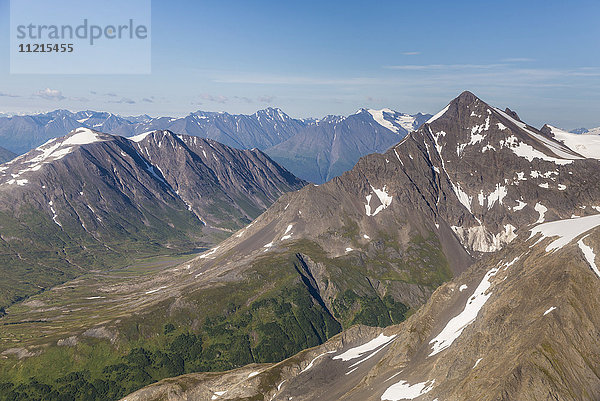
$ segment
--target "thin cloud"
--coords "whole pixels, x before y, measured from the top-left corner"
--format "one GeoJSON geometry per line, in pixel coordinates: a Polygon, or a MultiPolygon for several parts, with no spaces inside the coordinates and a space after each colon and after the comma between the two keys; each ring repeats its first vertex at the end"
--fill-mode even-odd
{"type": "Polygon", "coordinates": [[[299,76],[267,75],[239,74],[241,75],[222,76],[213,79],[213,82],[219,83],[240,84],[275,85],[370,85],[376,83],[375,79],[361,77],[341,79],[299,76]]]}
{"type": "Polygon", "coordinates": [[[149,103],[154,103],[154,100],[151,98],[144,98],[143,97],[142,102],[149,103]]]}
{"type": "Polygon", "coordinates": [[[132,99],[124,97],[123,96],[120,100],[112,101],[110,101],[110,103],[125,104],[135,104],[136,102],[132,99]]]}
{"type": "Polygon", "coordinates": [[[506,67],[506,64],[430,64],[426,65],[391,65],[383,66],[383,68],[393,70],[402,70],[419,71],[452,70],[461,70],[474,69],[478,70],[487,69],[491,69],[503,67],[506,67]]]}
{"type": "Polygon", "coordinates": [[[214,95],[203,93],[205,94],[200,94],[199,97],[204,100],[211,102],[223,104],[227,103],[229,100],[226,96],[220,95],[214,95]]]}
{"type": "Polygon", "coordinates": [[[236,100],[241,101],[247,103],[252,103],[255,102],[251,99],[247,97],[243,96],[234,96],[233,98],[236,100]]]}
{"type": "Polygon", "coordinates": [[[407,56],[420,55],[421,53],[422,52],[414,51],[410,51],[406,52],[402,52],[401,54],[407,56]]]}
{"type": "Polygon", "coordinates": [[[21,96],[17,95],[16,95],[8,93],[0,92],[0,97],[6,97],[17,98],[21,96]]]}
{"type": "Polygon", "coordinates": [[[275,99],[275,97],[273,96],[265,96],[267,95],[258,97],[258,102],[265,103],[270,103],[274,101],[275,99]]]}
{"type": "Polygon", "coordinates": [[[34,95],[41,98],[48,100],[61,100],[65,99],[65,96],[63,96],[61,91],[59,90],[54,89],[46,88],[35,93],[34,95]]]}
{"type": "Polygon", "coordinates": [[[535,61],[535,59],[529,58],[506,58],[501,60],[502,62],[511,63],[527,62],[531,62],[535,61]]]}

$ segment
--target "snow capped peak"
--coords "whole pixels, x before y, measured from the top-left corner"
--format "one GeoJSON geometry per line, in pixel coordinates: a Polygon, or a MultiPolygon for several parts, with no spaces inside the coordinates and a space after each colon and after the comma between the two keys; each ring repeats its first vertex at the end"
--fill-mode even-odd
{"type": "Polygon", "coordinates": [[[368,109],[367,111],[373,118],[377,123],[395,133],[398,133],[399,127],[395,125],[391,122],[385,118],[384,113],[390,114],[393,113],[390,109],[384,109],[378,110],[368,109]]]}
{"type": "Polygon", "coordinates": [[[110,140],[111,136],[86,128],[78,128],[73,131],[64,137],[51,139],[44,144],[17,158],[13,159],[12,163],[19,169],[11,173],[12,178],[3,184],[12,184],[25,185],[29,180],[22,178],[29,173],[39,170],[43,165],[53,161],[61,159],[72,152],[75,146],[83,145],[110,140]]]}
{"type": "Polygon", "coordinates": [[[138,143],[136,142],[140,142],[143,140],[150,134],[154,132],[155,131],[148,131],[128,138],[129,140],[138,143]]]}
{"type": "Polygon", "coordinates": [[[280,121],[285,121],[291,118],[279,108],[268,107],[268,108],[260,110],[253,114],[258,117],[266,115],[267,116],[273,119],[280,121]]]}
{"type": "Polygon", "coordinates": [[[407,132],[411,132],[418,128],[419,122],[417,117],[423,116],[422,114],[410,115],[405,113],[401,113],[388,108],[378,109],[361,109],[356,114],[363,112],[369,113],[378,124],[397,134],[407,132]]]}
{"type": "Polygon", "coordinates": [[[76,145],[83,145],[106,140],[106,139],[101,137],[102,134],[96,131],[86,128],[78,128],[68,135],[62,143],[63,146],[76,145]]]}

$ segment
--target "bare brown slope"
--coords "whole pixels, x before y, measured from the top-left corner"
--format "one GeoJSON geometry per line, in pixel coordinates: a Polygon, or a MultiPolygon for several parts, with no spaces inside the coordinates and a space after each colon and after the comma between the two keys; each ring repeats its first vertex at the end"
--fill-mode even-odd
{"type": "Polygon", "coordinates": [[[202,400],[209,399],[232,400],[349,400],[397,400],[402,399],[463,401],[468,400],[593,400],[600,398],[600,314],[600,277],[593,272],[579,245],[579,240],[593,249],[600,249],[600,227],[590,231],[584,231],[569,244],[549,255],[545,248],[556,238],[538,241],[539,236],[514,242],[503,251],[478,263],[462,275],[439,288],[425,306],[405,323],[385,329],[353,328],[317,348],[306,351],[278,364],[245,370],[259,372],[251,377],[244,377],[234,386],[229,385],[232,373],[215,376],[192,375],[159,383],[129,396],[126,400],[202,400]],[[490,296],[473,321],[467,324],[449,347],[434,355],[432,342],[453,318],[460,314],[472,299],[476,288],[487,279],[491,285],[484,293],[490,296]],[[363,347],[352,359],[345,361],[339,358],[357,347],[363,347]],[[385,341],[374,347],[364,346],[383,335],[385,341]]]}

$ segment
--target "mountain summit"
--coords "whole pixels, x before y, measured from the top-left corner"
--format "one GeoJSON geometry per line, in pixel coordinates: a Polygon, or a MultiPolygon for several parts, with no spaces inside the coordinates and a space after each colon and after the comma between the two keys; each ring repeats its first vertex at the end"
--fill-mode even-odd
{"type": "Polygon", "coordinates": [[[317,301],[337,318],[365,307],[365,300],[354,302],[343,289],[368,294],[359,284],[367,281],[376,294],[416,308],[434,284],[426,279],[440,274],[439,266],[446,264],[453,279],[436,290],[428,302],[405,323],[385,329],[355,326],[319,347],[301,353],[280,363],[256,365],[219,375],[193,374],[162,382],[128,396],[128,400],[154,400],[171,393],[174,401],[190,396],[218,399],[319,400],[483,400],[596,399],[600,393],[600,380],[596,371],[598,356],[598,314],[593,311],[600,303],[594,281],[600,276],[596,265],[600,203],[599,160],[585,157],[556,138],[521,121],[516,113],[493,107],[466,91],[386,153],[364,156],[351,171],[320,186],[310,185],[297,192],[285,195],[249,226],[194,262],[191,269],[215,276],[227,270],[244,271],[251,262],[295,252],[306,263],[297,268],[317,301]],[[340,261],[351,261],[350,265],[340,272],[340,261]]]}

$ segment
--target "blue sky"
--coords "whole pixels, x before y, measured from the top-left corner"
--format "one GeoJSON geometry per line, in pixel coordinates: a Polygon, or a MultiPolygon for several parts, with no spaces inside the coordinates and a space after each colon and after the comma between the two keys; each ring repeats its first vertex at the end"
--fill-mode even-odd
{"type": "MultiPolygon", "coordinates": [[[[144,75],[10,75],[8,57],[0,57],[0,112],[32,112],[64,108],[73,110],[92,109],[119,113],[181,116],[198,109],[236,113],[250,113],[268,106],[278,106],[294,117],[319,117],[329,114],[350,114],[360,107],[389,108],[412,113],[420,111],[434,113],[466,88],[491,104],[516,110],[524,120],[538,126],[546,122],[568,128],[600,126],[600,2],[596,1],[378,1],[164,1],[154,0],[152,4],[152,73],[144,75]]],[[[9,0],[0,0],[0,30],[9,33],[9,0]]],[[[9,55],[8,35],[1,35],[0,54],[9,55]]]]}

